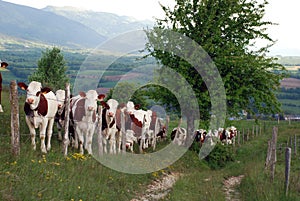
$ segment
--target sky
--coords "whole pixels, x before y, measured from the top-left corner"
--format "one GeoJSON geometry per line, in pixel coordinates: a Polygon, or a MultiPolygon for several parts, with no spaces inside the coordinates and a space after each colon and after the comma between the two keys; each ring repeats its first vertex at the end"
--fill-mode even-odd
{"type": "MultiPolygon", "coordinates": [[[[173,7],[175,4],[174,0],[4,0],[12,3],[24,5],[36,8],[43,8],[49,5],[62,7],[63,6],[69,6],[96,11],[107,12],[114,13],[118,15],[124,15],[133,17],[139,20],[149,19],[153,21],[155,17],[161,18],[165,15],[159,4],[160,3],[163,5],[173,7]]],[[[266,19],[279,24],[268,29],[267,34],[268,32],[272,39],[277,40],[276,45],[270,49],[273,55],[292,56],[300,56],[300,28],[298,20],[298,13],[300,6],[300,0],[268,0],[269,4],[266,8],[266,19]]]]}

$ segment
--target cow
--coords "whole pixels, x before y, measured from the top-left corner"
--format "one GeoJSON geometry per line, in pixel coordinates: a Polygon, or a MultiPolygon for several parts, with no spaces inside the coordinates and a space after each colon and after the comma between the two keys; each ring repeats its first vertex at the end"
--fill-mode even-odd
{"type": "Polygon", "coordinates": [[[229,144],[233,144],[235,139],[235,137],[237,134],[237,129],[233,126],[229,127],[225,128],[227,129],[221,128],[218,129],[219,134],[219,138],[222,143],[225,144],[223,143],[229,144]]]}
{"type": "Polygon", "coordinates": [[[231,144],[235,144],[235,138],[237,135],[237,128],[233,126],[232,126],[230,127],[229,127],[226,129],[228,133],[228,139],[230,140],[229,143],[231,144]]]}
{"type": "Polygon", "coordinates": [[[102,140],[104,151],[104,153],[108,153],[107,149],[108,143],[109,145],[109,153],[114,154],[121,151],[121,133],[119,129],[118,131],[117,124],[116,116],[118,105],[120,104],[114,99],[109,99],[105,104],[102,113],[102,132],[103,136],[102,140]]]}
{"type": "Polygon", "coordinates": [[[30,132],[31,138],[31,142],[34,150],[36,150],[36,144],[35,140],[36,132],[35,128],[39,128],[40,134],[41,145],[41,149],[42,153],[47,153],[51,148],[51,139],[53,131],[54,118],[58,108],[58,105],[55,94],[47,87],[42,87],[42,83],[35,81],[31,81],[28,86],[24,82],[19,82],[18,85],[22,90],[26,90],[27,93],[24,109],[26,116],[26,122],[28,126],[30,132]],[[47,149],[45,143],[45,139],[47,133],[47,149]]]}
{"type": "MultiPolygon", "coordinates": [[[[65,90],[60,89],[55,92],[55,93],[58,104],[58,110],[55,116],[55,122],[57,127],[58,133],[58,140],[61,141],[62,139],[62,128],[64,127],[65,121],[65,111],[66,113],[65,101],[66,97],[65,96],[65,90]]],[[[69,115],[69,125],[68,129],[69,133],[69,139],[73,141],[74,142],[75,137],[74,122],[72,114],[72,112],[70,112],[69,115]]],[[[70,111],[70,108],[69,109],[70,111]]]]}
{"type": "Polygon", "coordinates": [[[78,142],[79,144],[80,155],[84,153],[84,148],[87,150],[88,154],[92,154],[92,143],[93,135],[95,130],[96,124],[97,101],[102,100],[100,95],[97,94],[96,90],[90,90],[85,93],[84,92],[80,92],[79,96],[72,97],[72,105],[71,110],[73,115],[75,131],[75,148],[78,148],[78,142]]]}
{"type": "Polygon", "coordinates": [[[137,130],[141,132],[136,133],[137,137],[140,138],[140,151],[141,153],[143,149],[148,147],[146,136],[150,134],[150,128],[152,115],[152,111],[150,110],[145,111],[141,109],[139,109],[134,105],[132,101],[128,101],[126,105],[126,108],[127,112],[129,115],[132,122],[132,125],[133,129],[131,130],[137,130]]]}
{"type": "Polygon", "coordinates": [[[133,151],[134,142],[135,143],[137,143],[137,136],[136,138],[135,134],[133,130],[128,130],[130,129],[126,130],[125,134],[126,136],[126,148],[128,148],[132,153],[133,151]]]}
{"type": "Polygon", "coordinates": [[[174,144],[176,144],[180,146],[180,145],[184,145],[185,141],[186,141],[187,133],[186,129],[182,127],[177,127],[173,129],[171,133],[171,140],[172,140],[174,144]]]}
{"type": "Polygon", "coordinates": [[[194,138],[197,143],[199,143],[200,146],[204,143],[206,135],[207,135],[207,131],[204,129],[199,129],[195,131],[194,134],[194,138]]]}

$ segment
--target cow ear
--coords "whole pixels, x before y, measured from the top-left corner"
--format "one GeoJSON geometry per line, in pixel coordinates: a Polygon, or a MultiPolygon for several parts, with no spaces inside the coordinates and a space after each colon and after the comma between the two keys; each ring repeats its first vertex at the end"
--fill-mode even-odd
{"type": "Polygon", "coordinates": [[[135,111],[136,110],[140,109],[141,105],[140,104],[136,104],[134,107],[135,111]]]}
{"type": "Polygon", "coordinates": [[[98,97],[99,100],[102,101],[103,101],[106,96],[104,95],[106,94],[99,94],[98,97]]]}
{"type": "Polygon", "coordinates": [[[80,90],[79,95],[84,98],[85,96],[86,98],[86,93],[82,91],[81,92],[80,90]]]}
{"type": "Polygon", "coordinates": [[[105,102],[104,101],[100,101],[101,104],[103,108],[110,109],[109,105],[105,102]]]}
{"type": "Polygon", "coordinates": [[[49,87],[43,87],[41,90],[42,93],[45,94],[49,93],[51,90],[49,87]]]}
{"type": "Polygon", "coordinates": [[[22,90],[27,90],[28,86],[24,83],[23,82],[19,82],[18,85],[22,90]]]}

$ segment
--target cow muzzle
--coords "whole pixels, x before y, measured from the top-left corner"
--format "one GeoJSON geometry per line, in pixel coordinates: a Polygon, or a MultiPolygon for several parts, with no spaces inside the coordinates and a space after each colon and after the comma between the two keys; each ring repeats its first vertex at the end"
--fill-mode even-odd
{"type": "Polygon", "coordinates": [[[109,117],[113,117],[114,115],[114,113],[112,112],[110,112],[108,113],[109,117]]]}
{"type": "Polygon", "coordinates": [[[33,104],[34,102],[34,98],[27,98],[26,102],[29,104],[33,104]]]}

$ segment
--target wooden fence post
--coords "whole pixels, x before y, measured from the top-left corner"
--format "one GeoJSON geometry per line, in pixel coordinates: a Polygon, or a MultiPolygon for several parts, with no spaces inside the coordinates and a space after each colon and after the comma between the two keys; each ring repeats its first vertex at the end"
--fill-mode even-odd
{"type": "Polygon", "coordinates": [[[166,117],[166,122],[165,126],[166,132],[165,130],[166,134],[166,138],[167,137],[169,128],[169,125],[170,119],[168,115],[166,117]]]}
{"type": "Polygon", "coordinates": [[[122,153],[125,153],[126,151],[126,141],[127,135],[126,137],[125,118],[125,113],[124,109],[121,109],[121,131],[120,131],[122,135],[122,153]]]}
{"type": "Polygon", "coordinates": [[[238,138],[238,146],[240,146],[240,135],[241,135],[240,131],[237,132],[238,138]]]}
{"type": "Polygon", "coordinates": [[[297,154],[297,137],[295,133],[294,138],[294,153],[296,157],[297,154]]]}
{"type": "Polygon", "coordinates": [[[268,143],[267,158],[266,156],[265,168],[268,168],[270,164],[271,160],[271,152],[272,154],[271,147],[272,147],[271,144],[271,140],[269,140],[268,143]]]}
{"type": "Polygon", "coordinates": [[[63,150],[64,156],[67,156],[68,152],[68,147],[70,143],[69,135],[69,131],[70,113],[70,109],[69,111],[70,105],[70,83],[66,83],[65,94],[65,113],[64,130],[63,144],[63,150]]]}
{"type": "Polygon", "coordinates": [[[10,84],[10,94],[11,112],[11,137],[12,153],[15,157],[16,156],[20,155],[20,141],[19,122],[19,109],[18,96],[17,85],[15,80],[12,80],[10,84]]]}
{"type": "Polygon", "coordinates": [[[97,126],[98,142],[98,152],[99,156],[103,156],[103,142],[101,141],[103,141],[102,137],[103,139],[102,132],[102,107],[100,104],[98,107],[98,114],[99,112],[97,122],[98,128],[97,126]]]}
{"type": "Polygon", "coordinates": [[[272,144],[271,148],[272,146],[271,162],[271,179],[273,182],[275,175],[275,165],[277,161],[276,150],[277,139],[278,131],[278,127],[275,127],[274,125],[273,130],[272,143],[270,144],[272,144]]]}
{"type": "Polygon", "coordinates": [[[287,196],[288,192],[289,182],[290,175],[290,171],[291,155],[291,148],[287,147],[286,149],[285,160],[285,193],[287,196]]]}

